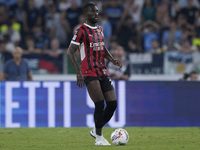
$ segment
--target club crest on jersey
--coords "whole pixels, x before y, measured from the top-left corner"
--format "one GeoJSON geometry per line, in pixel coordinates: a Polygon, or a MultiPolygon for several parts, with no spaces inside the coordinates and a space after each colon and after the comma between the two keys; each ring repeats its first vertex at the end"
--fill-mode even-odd
{"type": "Polygon", "coordinates": [[[104,37],[104,33],[99,29],[98,30],[98,31],[101,35],[103,39],[104,37]]]}

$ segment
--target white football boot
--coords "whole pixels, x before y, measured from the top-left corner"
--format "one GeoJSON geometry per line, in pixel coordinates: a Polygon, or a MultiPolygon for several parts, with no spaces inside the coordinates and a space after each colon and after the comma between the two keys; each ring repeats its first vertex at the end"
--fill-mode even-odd
{"type": "Polygon", "coordinates": [[[90,135],[94,138],[96,138],[96,128],[95,127],[90,131],[90,135]]]}
{"type": "Polygon", "coordinates": [[[97,145],[107,146],[112,145],[102,136],[100,136],[96,135],[95,145],[96,145],[99,146],[97,145]]]}

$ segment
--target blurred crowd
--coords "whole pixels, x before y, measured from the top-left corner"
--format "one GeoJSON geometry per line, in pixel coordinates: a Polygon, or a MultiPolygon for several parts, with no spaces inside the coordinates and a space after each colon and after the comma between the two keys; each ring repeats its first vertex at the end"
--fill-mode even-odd
{"type": "Polygon", "coordinates": [[[22,48],[24,54],[33,53],[46,53],[53,57],[56,57],[60,54],[66,51],[74,32],[85,20],[82,10],[83,3],[92,2],[96,4],[99,10],[99,24],[104,28],[105,40],[107,46],[115,56],[115,50],[122,48],[125,54],[134,53],[164,53],[170,51],[177,51],[186,55],[200,51],[200,2],[197,0],[0,0],[0,52],[13,52],[15,47],[18,46],[22,48]]]}
{"type": "Polygon", "coordinates": [[[198,0],[91,0],[93,1],[87,0],[0,0],[0,51],[8,51],[12,52],[15,45],[22,47],[25,53],[45,53],[52,49],[51,56],[61,52],[60,49],[66,49],[70,42],[73,33],[76,28],[85,21],[85,19],[82,13],[82,5],[87,2],[93,2],[99,7],[99,24],[104,28],[106,44],[111,49],[115,48],[115,43],[124,47],[124,50],[129,53],[147,52],[156,53],[162,53],[166,51],[181,51],[186,54],[195,51],[199,51],[200,41],[200,5],[198,0]]]}

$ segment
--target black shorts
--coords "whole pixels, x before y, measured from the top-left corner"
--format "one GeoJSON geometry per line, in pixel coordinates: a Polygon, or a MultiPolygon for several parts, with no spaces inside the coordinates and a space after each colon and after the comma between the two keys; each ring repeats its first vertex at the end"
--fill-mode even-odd
{"type": "Polygon", "coordinates": [[[108,91],[114,90],[114,88],[111,81],[110,77],[106,76],[98,77],[86,76],[85,78],[84,76],[84,81],[86,85],[87,86],[89,82],[95,80],[99,80],[101,88],[103,92],[104,93],[108,91]]]}

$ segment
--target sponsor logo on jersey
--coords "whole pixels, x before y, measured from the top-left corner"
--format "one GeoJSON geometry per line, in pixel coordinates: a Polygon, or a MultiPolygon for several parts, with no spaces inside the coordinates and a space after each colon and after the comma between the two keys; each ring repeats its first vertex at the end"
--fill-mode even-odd
{"type": "Polygon", "coordinates": [[[105,43],[104,42],[100,42],[96,43],[91,42],[90,45],[91,48],[92,46],[94,52],[95,51],[100,51],[104,49],[105,43]]]}

